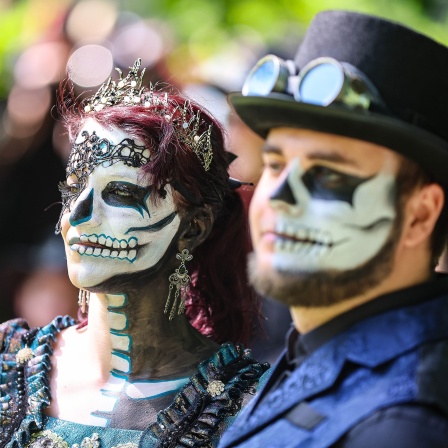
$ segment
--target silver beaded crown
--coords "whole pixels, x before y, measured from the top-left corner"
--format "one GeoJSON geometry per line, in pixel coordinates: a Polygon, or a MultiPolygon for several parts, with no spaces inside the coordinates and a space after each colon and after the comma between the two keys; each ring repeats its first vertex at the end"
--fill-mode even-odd
{"type": "Polygon", "coordinates": [[[116,82],[109,78],[92,97],[87,99],[84,109],[86,113],[100,111],[106,107],[117,106],[138,106],[151,107],[156,114],[173,123],[176,135],[182,141],[197,155],[205,171],[208,171],[213,158],[213,152],[210,138],[212,129],[211,124],[206,131],[200,134],[199,130],[202,123],[200,112],[192,113],[188,99],[181,105],[170,107],[168,93],[155,92],[152,84],[147,88],[142,86],[145,69],[139,74],[142,59],[138,58],[124,79],[121,69],[116,68],[121,78],[116,82]]]}

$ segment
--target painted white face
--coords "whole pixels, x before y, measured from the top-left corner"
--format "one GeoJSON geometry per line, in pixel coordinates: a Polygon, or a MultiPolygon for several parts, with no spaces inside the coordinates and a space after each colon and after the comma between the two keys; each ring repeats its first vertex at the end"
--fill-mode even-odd
{"type": "MultiPolygon", "coordinates": [[[[70,210],[64,213],[61,220],[62,234],[65,244],[69,274],[72,281],[77,287],[86,288],[96,285],[116,275],[142,271],[155,266],[165,253],[179,228],[180,222],[173,199],[170,185],[166,186],[166,197],[153,204],[150,199],[152,193],[151,186],[142,178],[140,168],[128,165],[122,160],[115,160],[111,165],[108,161],[96,165],[85,180],[85,184],[70,205],[70,210]]],[[[109,142],[112,148],[129,138],[121,130],[104,128],[93,120],[88,120],[77,137],[75,144],[80,144],[95,133],[100,140],[109,142]]],[[[68,189],[72,188],[76,191],[77,176],[71,176],[67,179],[68,189]]]]}
{"type": "Polygon", "coordinates": [[[374,256],[384,244],[390,232],[395,216],[394,196],[395,180],[393,175],[383,171],[371,177],[363,178],[348,175],[316,166],[305,172],[301,169],[299,160],[295,158],[284,181],[271,197],[271,205],[273,209],[279,208],[280,212],[276,220],[275,231],[279,237],[275,240],[273,264],[277,270],[284,271],[316,272],[323,270],[346,270],[356,268],[374,256]],[[334,185],[336,177],[341,178],[339,187],[334,185]]]}
{"type": "Polygon", "coordinates": [[[400,157],[380,146],[354,139],[311,131],[288,128],[279,128],[271,131],[264,147],[264,170],[250,205],[250,223],[258,278],[267,278],[270,272],[308,273],[312,274],[325,271],[345,271],[355,269],[374,257],[384,245],[391,232],[396,215],[395,196],[395,180],[400,157]]]}

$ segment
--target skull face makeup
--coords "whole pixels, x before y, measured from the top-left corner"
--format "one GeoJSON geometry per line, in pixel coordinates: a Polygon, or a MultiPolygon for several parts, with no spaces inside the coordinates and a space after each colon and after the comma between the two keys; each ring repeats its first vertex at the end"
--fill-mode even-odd
{"type": "Polygon", "coordinates": [[[263,174],[251,203],[250,214],[254,253],[250,263],[251,278],[254,285],[261,293],[277,298],[289,305],[301,304],[321,306],[339,301],[359,293],[382,275],[386,275],[393,258],[393,244],[399,237],[400,217],[396,207],[396,174],[400,158],[385,148],[351,139],[309,131],[290,129],[272,130],[265,147],[265,166],[263,174]]]}
{"type": "Polygon", "coordinates": [[[295,159],[287,175],[270,197],[272,208],[280,210],[275,227],[276,235],[273,266],[281,271],[315,272],[321,270],[345,270],[357,267],[375,255],[385,242],[390,232],[395,215],[394,196],[395,181],[392,174],[382,171],[371,177],[356,177],[322,166],[317,165],[304,172],[298,159],[295,159]]]}
{"type": "Polygon", "coordinates": [[[69,274],[72,281],[76,286],[83,288],[94,286],[118,274],[137,272],[153,267],[162,258],[179,228],[180,220],[173,201],[171,187],[166,185],[166,197],[158,201],[157,206],[150,202],[151,188],[141,177],[140,167],[143,159],[149,159],[149,151],[141,145],[137,145],[118,129],[107,129],[92,120],[88,120],[78,135],[70,157],[67,184],[63,189],[64,211],[61,221],[63,238],[65,243],[69,274]],[[80,160],[84,160],[82,164],[75,164],[80,160]],[[108,153],[107,157],[100,156],[108,153]]]}

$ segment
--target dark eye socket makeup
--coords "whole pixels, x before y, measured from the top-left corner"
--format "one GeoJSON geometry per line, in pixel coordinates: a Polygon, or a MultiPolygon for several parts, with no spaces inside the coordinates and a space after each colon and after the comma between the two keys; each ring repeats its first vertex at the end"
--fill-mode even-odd
{"type": "Polygon", "coordinates": [[[137,188],[141,188],[134,184],[126,182],[118,181],[109,182],[105,189],[109,194],[113,194],[117,196],[126,197],[138,197],[138,192],[137,188]]]}
{"type": "Polygon", "coordinates": [[[143,215],[143,211],[146,211],[149,216],[149,211],[147,207],[147,200],[151,192],[152,187],[150,186],[143,187],[132,183],[121,181],[113,181],[108,183],[101,193],[102,198],[106,204],[117,207],[128,207],[133,208],[139,211],[139,213],[143,215]]]}
{"type": "Polygon", "coordinates": [[[372,178],[372,176],[362,177],[352,175],[321,165],[314,165],[303,174],[302,181],[308,190],[311,196],[316,199],[333,200],[340,200],[353,204],[353,195],[358,186],[372,178]]]}

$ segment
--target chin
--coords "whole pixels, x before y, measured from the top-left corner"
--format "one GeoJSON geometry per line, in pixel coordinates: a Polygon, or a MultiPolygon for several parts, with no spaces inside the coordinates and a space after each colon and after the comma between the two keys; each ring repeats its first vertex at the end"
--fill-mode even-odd
{"type": "Polygon", "coordinates": [[[68,271],[69,277],[74,286],[81,289],[88,289],[105,281],[110,277],[111,270],[107,267],[105,267],[103,262],[102,266],[98,265],[95,266],[93,263],[85,263],[80,262],[76,263],[68,264],[68,271]]]}

